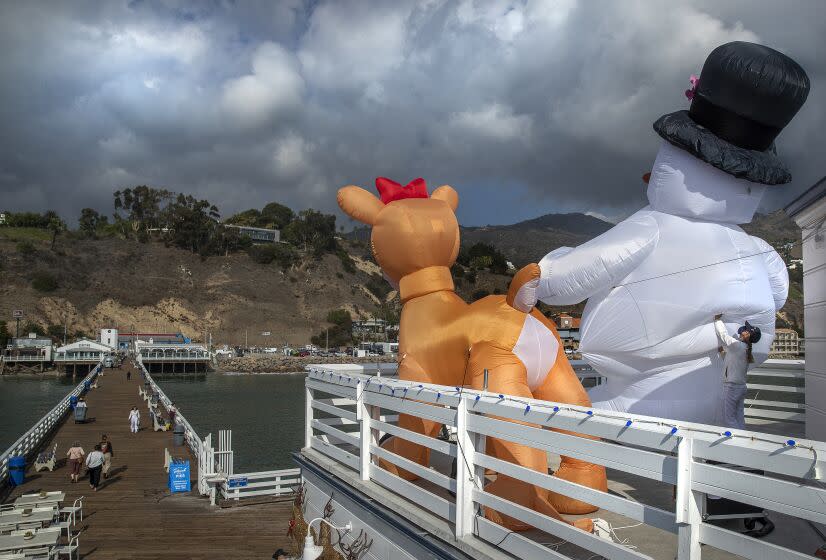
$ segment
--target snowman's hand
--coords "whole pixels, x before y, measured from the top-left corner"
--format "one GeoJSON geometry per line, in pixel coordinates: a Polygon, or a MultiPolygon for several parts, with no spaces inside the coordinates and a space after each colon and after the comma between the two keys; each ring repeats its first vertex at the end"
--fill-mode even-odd
{"type": "Polygon", "coordinates": [[[537,264],[533,263],[527,265],[518,271],[511,282],[506,299],[507,304],[521,312],[528,313],[532,310],[537,301],[536,291],[539,284],[540,273],[540,269],[537,264]]]}

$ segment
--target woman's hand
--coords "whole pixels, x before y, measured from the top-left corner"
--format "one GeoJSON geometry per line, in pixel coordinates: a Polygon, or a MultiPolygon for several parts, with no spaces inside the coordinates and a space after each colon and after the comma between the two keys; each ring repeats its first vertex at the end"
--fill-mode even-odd
{"type": "Polygon", "coordinates": [[[721,313],[714,316],[714,321],[720,320],[722,318],[723,314],[721,313]]]}

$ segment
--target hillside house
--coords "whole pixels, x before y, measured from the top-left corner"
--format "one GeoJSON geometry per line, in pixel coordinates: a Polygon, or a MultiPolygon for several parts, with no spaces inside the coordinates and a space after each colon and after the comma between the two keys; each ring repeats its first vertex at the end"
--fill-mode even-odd
{"type": "Polygon", "coordinates": [[[239,234],[248,236],[252,241],[254,243],[264,244],[269,243],[275,243],[280,241],[280,230],[253,227],[249,226],[242,226],[230,224],[224,224],[224,227],[238,229],[239,234]]]}
{"type": "Polygon", "coordinates": [[[581,318],[571,316],[565,313],[562,313],[556,316],[555,321],[557,327],[557,331],[563,344],[566,355],[570,358],[579,359],[580,330],[581,318]]]}
{"type": "Polygon", "coordinates": [[[769,356],[773,358],[797,359],[800,353],[798,333],[795,330],[786,328],[777,328],[775,332],[775,338],[770,348],[769,356]]]}

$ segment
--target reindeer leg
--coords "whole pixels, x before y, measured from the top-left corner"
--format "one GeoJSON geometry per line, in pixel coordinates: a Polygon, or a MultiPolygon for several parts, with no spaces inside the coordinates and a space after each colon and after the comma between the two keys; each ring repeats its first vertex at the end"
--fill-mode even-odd
{"type": "MultiPolygon", "coordinates": [[[[560,341],[555,363],[543,382],[532,394],[536,398],[549,401],[589,407],[591,403],[587,393],[578,379],[564,353],[563,347],[560,341]]],[[[553,476],[602,491],[607,491],[607,479],[604,467],[566,456],[562,456],[560,467],[553,476]]],[[[590,504],[551,492],[550,501],[561,512],[574,515],[591,513],[599,509],[590,504]]],[[[551,323],[536,310],[533,315],[551,328],[556,336],[556,332],[551,323]]],[[[594,437],[561,430],[556,431],[591,439],[599,439],[594,437]]]]}
{"type": "MultiPolygon", "coordinates": [[[[424,466],[429,466],[430,449],[424,446],[416,444],[399,437],[391,437],[382,444],[382,448],[424,466]]],[[[436,437],[441,427],[441,424],[405,414],[399,414],[398,427],[431,437],[436,437]]],[[[399,367],[399,379],[414,382],[431,382],[431,380],[413,357],[408,355],[403,358],[399,367]]],[[[379,464],[382,468],[406,480],[411,481],[418,479],[418,476],[380,458],[379,464]]],[[[415,400],[415,396],[411,390],[410,398],[415,400]]]]}
{"type": "MultiPolygon", "coordinates": [[[[532,397],[532,393],[526,383],[526,373],[524,365],[508,350],[494,348],[487,344],[478,344],[471,349],[470,368],[471,386],[475,389],[482,389],[483,381],[483,370],[488,369],[489,375],[488,391],[520,397],[532,397]]],[[[579,520],[573,523],[563,518],[548,498],[549,491],[504,475],[498,474],[495,481],[486,485],[485,491],[588,531],[592,530],[590,520],[579,520]]],[[[547,454],[543,450],[495,438],[488,437],[486,443],[486,454],[543,473],[547,473],[548,467],[547,454]]],[[[512,530],[519,531],[531,529],[529,525],[486,507],[487,518],[512,530]]],[[[529,424],[508,419],[500,419],[522,424],[529,424]]]]}

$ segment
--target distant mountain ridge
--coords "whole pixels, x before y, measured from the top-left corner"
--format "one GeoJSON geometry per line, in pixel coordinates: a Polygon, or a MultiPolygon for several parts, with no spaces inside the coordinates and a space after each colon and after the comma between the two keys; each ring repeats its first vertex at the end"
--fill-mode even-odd
{"type": "Polygon", "coordinates": [[[615,225],[590,215],[581,213],[564,213],[562,214],[547,214],[531,219],[508,225],[473,227],[464,227],[463,231],[472,231],[496,228],[511,230],[526,231],[534,230],[563,232],[568,234],[598,236],[615,225]]]}

